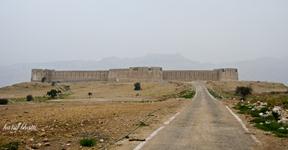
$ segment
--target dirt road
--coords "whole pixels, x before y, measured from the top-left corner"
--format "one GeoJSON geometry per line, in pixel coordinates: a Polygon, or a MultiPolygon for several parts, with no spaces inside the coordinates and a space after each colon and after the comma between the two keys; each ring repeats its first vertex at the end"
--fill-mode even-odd
{"type": "Polygon", "coordinates": [[[199,150],[203,149],[208,150],[244,150],[251,149],[255,143],[249,134],[245,132],[245,131],[240,124],[235,118],[228,110],[225,106],[218,101],[211,98],[204,84],[199,82],[200,83],[195,83],[197,94],[187,108],[178,115],[175,120],[168,125],[164,126],[159,131],[153,138],[141,146],[137,145],[139,146],[134,149],[157,150],[177,150],[175,149],[184,150],[192,149],[199,150]]]}

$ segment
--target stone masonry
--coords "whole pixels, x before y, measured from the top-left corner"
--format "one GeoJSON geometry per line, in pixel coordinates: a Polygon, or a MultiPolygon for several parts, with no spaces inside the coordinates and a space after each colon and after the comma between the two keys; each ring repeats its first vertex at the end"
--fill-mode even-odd
{"type": "Polygon", "coordinates": [[[131,67],[127,69],[114,69],[99,71],[61,71],[42,69],[33,69],[31,79],[32,82],[62,82],[85,81],[164,81],[162,80],[169,81],[198,81],[196,80],[205,81],[225,81],[238,80],[238,70],[234,68],[229,68],[210,70],[164,70],[160,67],[131,67]]]}

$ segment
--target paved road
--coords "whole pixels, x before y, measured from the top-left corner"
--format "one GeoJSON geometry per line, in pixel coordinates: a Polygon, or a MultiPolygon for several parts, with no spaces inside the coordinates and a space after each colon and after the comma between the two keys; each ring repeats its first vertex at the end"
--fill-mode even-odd
{"type": "Polygon", "coordinates": [[[205,85],[199,82],[200,83],[195,83],[197,94],[191,103],[172,123],[167,126],[162,130],[152,139],[146,143],[142,149],[147,150],[246,150],[250,149],[255,144],[250,135],[245,132],[239,123],[221,103],[212,99],[209,95],[205,85]]]}

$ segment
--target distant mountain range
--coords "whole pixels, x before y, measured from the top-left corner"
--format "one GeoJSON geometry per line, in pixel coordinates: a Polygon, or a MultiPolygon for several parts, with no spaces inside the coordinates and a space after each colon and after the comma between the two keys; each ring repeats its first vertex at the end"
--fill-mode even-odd
{"type": "Polygon", "coordinates": [[[264,58],[246,61],[226,63],[217,64],[207,63],[203,63],[191,60],[181,55],[177,54],[150,54],[145,56],[136,58],[123,58],[113,57],[105,58],[101,60],[97,61],[64,61],[58,62],[36,63],[28,63],[18,64],[6,66],[0,66],[1,71],[0,78],[0,87],[20,82],[30,81],[31,69],[35,68],[42,69],[70,70],[101,70],[115,68],[125,68],[135,66],[158,66],[162,67],[167,70],[172,69],[195,69],[199,70],[204,69],[211,69],[227,67],[234,67],[239,69],[240,79],[241,80],[270,81],[275,82],[281,82],[287,84],[288,82],[288,59],[264,58]]]}

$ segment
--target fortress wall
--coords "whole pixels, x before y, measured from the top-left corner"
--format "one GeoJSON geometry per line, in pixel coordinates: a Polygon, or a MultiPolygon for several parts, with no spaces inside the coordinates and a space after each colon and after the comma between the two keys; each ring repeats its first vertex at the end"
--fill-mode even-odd
{"type": "Polygon", "coordinates": [[[46,82],[61,81],[59,82],[82,81],[160,81],[164,80],[185,81],[195,81],[200,80],[207,81],[205,80],[217,81],[221,81],[238,80],[238,73],[237,69],[229,68],[224,69],[208,70],[176,70],[162,71],[162,68],[158,67],[132,67],[128,69],[111,69],[108,71],[59,71],[51,70],[33,69],[31,76],[31,81],[40,82],[44,77],[46,82]]]}
{"type": "Polygon", "coordinates": [[[123,80],[127,80],[129,76],[129,69],[111,69],[110,71],[109,69],[108,80],[111,81],[119,81],[120,79],[123,80]]]}
{"type": "Polygon", "coordinates": [[[51,76],[51,72],[54,70],[50,70],[44,69],[45,70],[41,69],[32,69],[31,80],[32,81],[34,81],[41,82],[44,77],[46,82],[47,81],[50,82],[52,74],[51,76]]]}
{"type": "Polygon", "coordinates": [[[73,81],[107,81],[108,79],[108,71],[54,71],[53,73],[52,71],[52,76],[51,81],[58,81],[62,82],[73,81]]]}
{"type": "Polygon", "coordinates": [[[236,69],[230,68],[226,68],[224,69],[219,69],[215,70],[218,71],[219,75],[219,80],[222,81],[226,81],[239,80],[238,77],[238,70],[236,69]]]}
{"type": "Polygon", "coordinates": [[[204,80],[210,80],[215,81],[219,79],[219,76],[217,72],[216,71],[202,70],[198,71],[184,70],[171,70],[169,71],[163,71],[163,80],[169,80],[186,81],[204,80]]]}
{"type": "Polygon", "coordinates": [[[60,81],[60,82],[77,81],[107,81],[108,79],[108,71],[61,71],[49,70],[33,69],[32,72],[31,82],[32,81],[40,82],[45,76],[47,82],[60,81]]]}
{"type": "Polygon", "coordinates": [[[161,81],[162,79],[162,69],[160,68],[154,67],[148,68],[150,67],[132,67],[128,69],[113,69],[109,70],[108,80],[111,81],[161,81]]]}

